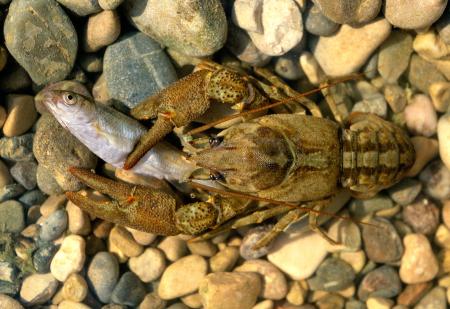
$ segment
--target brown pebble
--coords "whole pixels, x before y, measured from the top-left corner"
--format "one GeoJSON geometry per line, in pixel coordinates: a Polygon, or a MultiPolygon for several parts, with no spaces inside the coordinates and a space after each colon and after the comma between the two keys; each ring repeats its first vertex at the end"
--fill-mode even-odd
{"type": "Polygon", "coordinates": [[[436,230],[439,223],[439,210],[434,203],[430,200],[426,198],[420,198],[415,202],[405,207],[404,207],[402,215],[403,215],[403,219],[408,225],[412,227],[415,232],[427,235],[433,234],[436,230]]]}
{"type": "Polygon", "coordinates": [[[3,134],[8,137],[20,135],[26,132],[32,127],[36,120],[38,115],[34,103],[34,97],[27,95],[20,95],[12,94],[6,96],[6,101],[8,109],[8,115],[4,123],[3,128],[3,134]]]}
{"type": "Polygon", "coordinates": [[[102,220],[98,221],[94,224],[93,234],[97,237],[101,239],[103,239],[107,238],[111,230],[114,226],[114,224],[110,222],[102,220]]]}
{"type": "Polygon", "coordinates": [[[411,141],[414,147],[416,153],[416,157],[415,162],[407,174],[408,177],[414,177],[423,169],[425,165],[438,155],[439,151],[438,145],[438,141],[436,139],[428,138],[421,136],[416,136],[411,138],[411,141]]]}
{"type": "Polygon", "coordinates": [[[64,299],[73,301],[78,302],[82,302],[87,295],[88,291],[88,287],[84,277],[77,273],[72,273],[65,281],[62,289],[63,293],[64,299]]]}
{"type": "Polygon", "coordinates": [[[423,282],[425,283],[420,283],[407,285],[397,298],[397,302],[399,305],[412,306],[416,304],[426,293],[432,286],[433,285],[429,282],[423,282]]]}
{"type": "Polygon", "coordinates": [[[118,37],[120,33],[121,29],[120,24],[120,20],[119,16],[116,11],[112,10],[106,10],[90,16],[87,23],[84,38],[84,50],[87,52],[93,52],[97,51],[103,47],[109,45],[115,41],[118,37]]]}
{"type": "Polygon", "coordinates": [[[143,251],[143,247],[137,243],[132,236],[130,232],[127,231],[124,227],[116,225],[111,231],[109,236],[108,243],[110,247],[110,251],[117,253],[117,251],[111,251],[111,247],[114,247],[127,257],[135,257],[140,255],[143,251]]]}
{"type": "Polygon", "coordinates": [[[61,194],[62,195],[50,195],[44,202],[40,207],[40,211],[43,217],[47,217],[48,216],[55,211],[59,209],[63,208],[64,205],[67,199],[65,195],[61,194]]]}

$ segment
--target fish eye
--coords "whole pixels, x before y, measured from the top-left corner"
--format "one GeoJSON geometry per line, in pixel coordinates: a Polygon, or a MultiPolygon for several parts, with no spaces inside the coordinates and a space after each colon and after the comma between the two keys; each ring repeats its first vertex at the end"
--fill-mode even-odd
{"type": "Polygon", "coordinates": [[[63,95],[63,99],[65,104],[70,105],[72,105],[76,103],[76,98],[73,94],[69,93],[67,93],[63,95]]]}

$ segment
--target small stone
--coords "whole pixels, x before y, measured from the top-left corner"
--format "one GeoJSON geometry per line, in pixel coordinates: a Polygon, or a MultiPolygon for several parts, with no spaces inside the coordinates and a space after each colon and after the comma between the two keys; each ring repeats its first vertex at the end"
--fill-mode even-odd
{"type": "Polygon", "coordinates": [[[328,231],[328,236],[337,241],[339,243],[336,245],[330,246],[329,249],[330,252],[348,251],[357,251],[361,246],[361,234],[359,229],[357,225],[351,221],[343,219],[339,219],[334,221],[331,225],[328,231]]]}
{"type": "Polygon", "coordinates": [[[57,0],[59,3],[71,11],[80,16],[86,16],[101,11],[101,7],[99,5],[98,0],[57,0]]]}
{"type": "Polygon", "coordinates": [[[11,283],[15,283],[14,282],[17,278],[16,272],[13,264],[8,262],[1,261],[0,264],[0,280],[11,283]]]}
{"type": "Polygon", "coordinates": [[[122,226],[116,225],[111,231],[109,235],[108,244],[113,247],[120,252],[119,255],[123,254],[127,257],[135,257],[140,255],[143,251],[143,247],[137,243],[135,241],[130,233],[122,226]]]}
{"type": "MultiPolygon", "coordinates": [[[[20,202],[29,209],[33,206],[39,205],[43,203],[47,197],[41,190],[37,189],[31,191],[29,191],[22,195],[19,199],[20,202]]],[[[37,209],[37,213],[40,215],[39,209],[37,209]]]]}
{"type": "Polygon", "coordinates": [[[302,281],[294,281],[292,282],[291,282],[289,291],[287,295],[286,296],[286,300],[290,303],[298,306],[303,304],[307,295],[308,289],[306,282],[302,281]]]}
{"type": "Polygon", "coordinates": [[[4,123],[3,128],[3,134],[8,137],[17,136],[23,134],[29,130],[35,122],[37,118],[37,113],[34,102],[33,97],[28,95],[21,95],[11,94],[6,96],[6,102],[8,109],[8,115],[4,123]]]}
{"type": "Polygon", "coordinates": [[[413,51],[413,39],[410,33],[396,30],[392,32],[385,42],[380,46],[380,50],[378,56],[378,71],[383,78],[389,83],[395,83],[406,70],[408,66],[411,55],[413,51]]]}
{"type": "Polygon", "coordinates": [[[37,305],[46,303],[55,293],[57,289],[59,284],[57,280],[49,273],[47,274],[37,274],[31,275],[25,278],[22,284],[20,291],[20,296],[27,306],[37,305]]]}
{"type": "Polygon", "coordinates": [[[413,165],[406,175],[409,177],[414,177],[421,172],[424,167],[434,158],[438,155],[438,141],[435,139],[428,138],[421,136],[411,137],[411,141],[414,147],[416,155],[415,161],[413,165]]]}
{"type": "Polygon", "coordinates": [[[397,299],[397,302],[399,305],[412,306],[418,302],[430,288],[433,285],[429,282],[423,282],[425,283],[420,283],[407,285],[397,299]]]}
{"type": "Polygon", "coordinates": [[[62,292],[65,300],[70,300],[76,302],[82,302],[86,298],[88,291],[88,287],[84,277],[79,274],[73,273],[66,280],[63,285],[62,292]]]}
{"type": "Polygon", "coordinates": [[[187,244],[188,248],[191,253],[191,254],[198,255],[206,257],[212,257],[217,251],[218,250],[216,246],[209,241],[204,240],[206,241],[202,241],[188,242],[187,244]]]}
{"type": "Polygon", "coordinates": [[[0,189],[0,202],[2,202],[13,199],[17,198],[23,194],[26,190],[23,186],[17,183],[12,183],[14,184],[7,185],[1,188],[0,189]]]}
{"type": "Polygon", "coordinates": [[[339,24],[331,20],[324,15],[323,14],[320,9],[317,5],[310,2],[308,2],[306,10],[304,14],[304,22],[306,31],[314,35],[321,36],[330,36],[334,34],[339,28],[339,24]]]}
{"type": "Polygon", "coordinates": [[[360,1],[336,1],[316,0],[315,2],[326,17],[330,19],[339,24],[361,24],[366,23],[374,19],[378,14],[381,8],[382,0],[371,0],[362,2],[360,1]]]}
{"type": "Polygon", "coordinates": [[[23,161],[19,162],[16,162],[10,171],[13,178],[19,183],[27,190],[31,190],[36,187],[37,181],[36,179],[37,165],[34,161],[23,161]]]}
{"type": "MultiPolygon", "coordinates": [[[[334,308],[339,309],[343,309],[344,307],[344,299],[341,295],[333,294],[329,293],[331,294],[327,294],[316,301],[315,305],[316,305],[318,309],[330,309],[334,308]]],[[[307,309],[311,309],[315,307],[313,307],[307,307],[307,309]]]]}
{"type": "Polygon", "coordinates": [[[376,49],[390,34],[391,27],[385,19],[375,19],[375,20],[360,27],[355,28],[348,25],[342,25],[338,32],[332,36],[328,37],[320,37],[316,45],[312,50],[315,57],[327,76],[332,77],[344,76],[355,72],[362,67],[376,49]]]}
{"type": "Polygon", "coordinates": [[[443,221],[447,227],[448,228],[450,229],[450,201],[445,201],[443,204],[442,213],[442,217],[443,221]]]}
{"type": "Polygon", "coordinates": [[[426,32],[418,33],[415,38],[413,44],[414,49],[419,55],[425,59],[430,59],[430,60],[443,58],[447,56],[450,52],[450,50],[447,45],[438,35],[433,29],[426,32]]]}
{"type": "Polygon", "coordinates": [[[234,269],[235,272],[254,272],[258,273],[262,276],[263,282],[263,288],[261,291],[260,297],[265,299],[278,300],[283,299],[286,295],[288,291],[287,283],[283,273],[270,263],[264,260],[248,260],[241,265],[234,269]]]}
{"type": "Polygon", "coordinates": [[[123,0],[98,0],[98,2],[100,6],[103,10],[113,10],[115,9],[125,1],[123,0]]]}
{"type": "Polygon", "coordinates": [[[329,245],[325,239],[317,233],[308,233],[301,235],[296,235],[284,233],[277,238],[275,240],[268,255],[268,260],[289,276],[295,280],[301,280],[307,278],[313,274],[319,266],[327,254],[327,250],[329,245]],[[312,246],[315,250],[309,250],[312,246]]]}
{"type": "Polygon", "coordinates": [[[264,0],[262,6],[261,20],[263,32],[262,33],[254,32],[248,32],[253,42],[258,49],[266,55],[279,56],[284,54],[300,43],[303,36],[303,26],[301,13],[297,6],[293,0],[264,0]]]}
{"type": "Polygon", "coordinates": [[[163,252],[158,249],[154,248],[148,248],[140,255],[129,259],[128,263],[130,270],[134,272],[138,276],[140,280],[146,283],[151,282],[157,279],[161,276],[164,271],[166,267],[165,257],[163,252]]]}
{"type": "Polygon", "coordinates": [[[450,170],[440,160],[436,160],[431,163],[420,173],[419,178],[424,184],[424,190],[429,196],[438,200],[445,200],[450,199],[450,170]]]}
{"type": "Polygon", "coordinates": [[[179,0],[174,1],[170,0],[150,2],[139,0],[127,1],[125,8],[127,16],[131,21],[140,31],[153,38],[163,45],[176,50],[186,55],[190,56],[201,57],[211,55],[220,49],[225,44],[227,33],[227,22],[225,13],[219,0],[212,0],[207,2],[203,2],[198,0],[193,1],[179,0]],[[177,32],[172,30],[177,28],[177,32]]]}
{"type": "Polygon", "coordinates": [[[439,225],[436,231],[434,239],[434,242],[439,246],[446,249],[450,249],[450,231],[445,225],[441,224],[442,225],[439,225]]]}
{"type": "Polygon", "coordinates": [[[300,66],[298,53],[289,52],[285,54],[276,58],[275,63],[275,67],[274,69],[277,74],[283,78],[289,80],[296,80],[301,78],[304,74],[300,66]]]}
{"type": "Polygon", "coordinates": [[[50,268],[51,272],[56,279],[62,282],[65,281],[70,274],[81,271],[85,260],[85,240],[81,237],[77,235],[68,235],[63,241],[60,248],[54,257],[51,263],[50,268]]]}
{"type": "Polygon", "coordinates": [[[236,247],[228,246],[221,250],[212,257],[210,259],[210,267],[212,272],[224,272],[229,271],[233,268],[237,261],[239,257],[239,251],[236,247]]]}
{"type": "Polygon", "coordinates": [[[85,304],[79,302],[75,302],[70,300],[63,300],[62,302],[58,304],[58,309],[91,309],[91,307],[85,304]]]}
{"type": "Polygon", "coordinates": [[[269,250],[269,245],[258,249],[257,250],[253,249],[254,245],[262,238],[272,229],[273,225],[261,225],[256,227],[252,228],[247,232],[242,241],[240,248],[240,254],[243,258],[247,260],[252,259],[257,259],[266,255],[269,250]]]}
{"type": "Polygon", "coordinates": [[[262,0],[251,1],[247,0],[238,0],[234,1],[232,9],[232,15],[231,17],[234,24],[243,29],[252,32],[263,33],[263,27],[261,19],[263,4],[262,0]]]}
{"type": "Polygon", "coordinates": [[[22,231],[25,226],[23,206],[18,202],[14,200],[11,200],[0,203],[0,222],[1,230],[8,233],[18,233],[22,231]]]}
{"type": "Polygon", "coordinates": [[[9,7],[8,14],[5,21],[4,30],[6,46],[8,50],[15,59],[28,73],[36,84],[41,85],[64,79],[72,69],[77,53],[77,35],[73,26],[69,18],[61,7],[54,0],[37,0],[31,2],[27,0],[19,0],[11,3],[9,7]],[[24,29],[33,29],[31,32],[24,29]]]}
{"type": "Polygon", "coordinates": [[[3,70],[0,79],[0,89],[8,93],[15,92],[31,87],[32,81],[29,75],[22,66],[16,65],[11,68],[7,70],[3,70]]]}
{"type": "Polygon", "coordinates": [[[11,137],[4,137],[0,139],[0,157],[10,160],[15,161],[31,161],[33,158],[33,154],[32,150],[33,146],[33,138],[34,134],[30,133],[19,136],[11,137]]]}
{"type": "Polygon", "coordinates": [[[438,122],[437,131],[438,138],[439,144],[439,151],[441,159],[448,169],[450,169],[450,113],[442,116],[440,118],[438,122]]]}
{"type": "Polygon", "coordinates": [[[405,251],[401,260],[399,275],[401,279],[404,283],[411,284],[425,282],[432,280],[437,275],[439,268],[438,262],[433,252],[430,244],[428,240],[424,235],[418,234],[407,234],[404,238],[405,251]]]}
{"type": "Polygon", "coordinates": [[[426,309],[430,308],[437,309],[443,309],[447,308],[447,304],[446,293],[445,289],[441,287],[435,287],[422,298],[419,302],[414,308],[415,309],[426,309]]]}
{"type": "Polygon", "coordinates": [[[111,230],[114,226],[114,224],[110,222],[102,220],[98,221],[97,221],[94,226],[93,233],[95,236],[101,239],[106,239],[109,235],[111,230]]]}
{"type": "Polygon", "coordinates": [[[437,115],[435,110],[430,99],[427,95],[417,94],[412,98],[411,103],[407,105],[404,111],[404,115],[407,127],[410,132],[415,135],[421,135],[426,137],[430,137],[436,133],[437,127],[437,115]]]}
{"type": "Polygon", "coordinates": [[[345,309],[365,309],[367,308],[364,303],[361,302],[356,300],[349,300],[351,301],[347,301],[345,305],[345,309]]]}
{"type": "Polygon", "coordinates": [[[147,294],[139,305],[138,309],[163,309],[167,308],[167,303],[164,299],[163,301],[156,292],[152,292],[147,294]]]}
{"type": "Polygon", "coordinates": [[[368,199],[354,199],[350,201],[349,209],[352,214],[355,218],[362,218],[369,214],[375,213],[381,210],[385,210],[394,207],[394,205],[391,199],[383,194],[378,194],[373,197],[368,199]]]}
{"type": "Polygon", "coordinates": [[[89,73],[101,73],[103,70],[103,59],[100,55],[96,54],[88,53],[90,54],[84,54],[80,56],[79,63],[80,65],[83,70],[89,73]]]}
{"type": "Polygon", "coordinates": [[[83,235],[88,235],[91,231],[91,225],[89,215],[73,203],[69,201],[66,206],[66,209],[68,217],[68,229],[72,234],[83,235]]]}
{"type": "Polygon", "coordinates": [[[112,292],[118,280],[119,276],[119,264],[116,257],[112,254],[108,252],[98,252],[93,258],[88,268],[87,272],[87,276],[90,283],[94,292],[97,296],[100,301],[104,303],[110,302],[112,292]]]}
{"type": "Polygon", "coordinates": [[[100,11],[102,12],[89,16],[86,26],[85,32],[83,40],[84,51],[89,52],[95,52],[106,46],[112,44],[119,36],[121,29],[119,16],[117,12],[113,10],[100,11]]]}
{"type": "Polygon", "coordinates": [[[188,306],[190,308],[202,308],[202,304],[200,295],[199,293],[195,293],[183,297],[181,298],[182,302],[188,306]]]}
{"type": "Polygon", "coordinates": [[[38,273],[46,273],[50,272],[50,265],[52,260],[54,256],[58,250],[58,246],[55,245],[51,243],[46,243],[42,245],[34,252],[33,257],[33,265],[38,273]]]}
{"type": "Polygon", "coordinates": [[[11,176],[8,168],[3,161],[0,160],[0,188],[13,183],[13,180],[11,176]]]}
{"type": "Polygon", "coordinates": [[[389,84],[385,86],[384,91],[384,96],[387,102],[394,113],[398,113],[403,111],[405,107],[407,102],[405,90],[403,88],[396,84],[389,84]]]}
{"type": "Polygon", "coordinates": [[[366,263],[366,256],[363,250],[358,250],[360,251],[352,252],[340,252],[339,254],[339,258],[343,260],[352,266],[355,272],[356,273],[357,273],[361,272],[366,263]]]}
{"type": "Polygon", "coordinates": [[[390,266],[384,265],[366,274],[362,280],[359,286],[358,291],[358,298],[364,301],[371,297],[380,297],[391,298],[399,294],[401,290],[401,283],[398,274],[396,270],[390,266]]]}
{"type": "Polygon", "coordinates": [[[352,112],[358,112],[369,113],[377,115],[381,117],[382,118],[386,118],[387,114],[387,104],[384,98],[384,96],[379,93],[378,93],[371,98],[356,102],[352,109],[352,112]]]}
{"type": "Polygon", "coordinates": [[[391,309],[394,304],[394,302],[392,300],[380,297],[370,297],[366,302],[367,309],[391,309]]]}
{"type": "Polygon", "coordinates": [[[40,207],[40,211],[43,217],[47,217],[59,209],[62,209],[67,200],[66,196],[63,194],[59,194],[61,195],[50,195],[44,202],[40,207]]]}
{"type": "Polygon", "coordinates": [[[370,221],[376,226],[368,225],[363,225],[362,230],[362,236],[366,253],[369,259],[377,263],[390,263],[398,261],[402,256],[403,252],[403,248],[400,237],[392,224],[387,220],[381,218],[377,218],[370,221]]]}
{"type": "Polygon", "coordinates": [[[413,202],[416,198],[420,192],[422,188],[421,182],[411,178],[406,178],[398,183],[392,187],[388,189],[389,196],[397,203],[403,206],[405,206],[413,202]]]}
{"type": "Polygon", "coordinates": [[[131,108],[135,106],[149,96],[166,87],[170,84],[177,80],[176,73],[170,61],[158,43],[142,33],[134,33],[126,35],[106,49],[103,63],[107,89],[111,98],[119,101],[131,108]]]}
{"type": "Polygon", "coordinates": [[[355,275],[353,268],[349,264],[338,258],[328,258],[320,265],[316,272],[315,276],[307,280],[309,288],[314,291],[319,290],[328,291],[333,292],[342,290],[346,288],[351,285],[355,275]]]}
{"type": "Polygon", "coordinates": [[[179,237],[177,236],[169,236],[165,238],[158,244],[158,248],[162,250],[164,252],[167,259],[172,262],[176,261],[187,254],[188,252],[186,242],[179,237]]]}
{"type": "Polygon", "coordinates": [[[422,198],[417,201],[403,208],[402,214],[404,222],[413,228],[414,232],[426,235],[430,235],[435,232],[439,223],[439,210],[434,203],[430,200],[426,198],[422,198]]]}
{"type": "Polygon", "coordinates": [[[230,273],[225,272],[221,273],[214,273],[210,274],[204,278],[200,285],[199,292],[202,298],[202,302],[205,308],[213,308],[232,309],[236,308],[245,309],[251,309],[255,303],[260,292],[262,284],[258,275],[253,273],[230,273]]]}
{"type": "Polygon", "coordinates": [[[273,301],[271,300],[266,300],[262,301],[253,306],[252,309],[273,309],[274,305],[273,301]]]}
{"type": "Polygon", "coordinates": [[[37,180],[37,185],[40,190],[46,194],[51,195],[56,195],[64,193],[64,191],[59,185],[51,173],[48,169],[39,164],[38,165],[36,176],[37,180]]]}
{"type": "Polygon", "coordinates": [[[144,298],[146,293],[145,288],[143,284],[135,274],[131,272],[127,272],[122,275],[114,289],[112,293],[111,300],[115,303],[130,306],[137,306],[144,298]]]}
{"type": "Polygon", "coordinates": [[[130,228],[127,227],[126,229],[131,233],[135,241],[139,244],[143,246],[147,246],[151,244],[157,237],[157,235],[150,233],[137,230],[130,228]]]}
{"type": "Polygon", "coordinates": [[[405,29],[418,29],[425,28],[432,25],[436,21],[437,21],[444,11],[448,0],[428,0],[418,3],[413,0],[386,0],[383,9],[385,18],[394,26],[405,29]]]}
{"type": "Polygon", "coordinates": [[[439,112],[445,112],[448,110],[450,102],[450,83],[448,82],[438,82],[431,84],[429,87],[429,92],[434,108],[439,112]]]}
{"type": "Polygon", "coordinates": [[[410,83],[424,93],[428,93],[430,86],[435,83],[442,82],[447,82],[446,78],[439,72],[433,64],[427,61],[418,55],[416,54],[412,54],[410,62],[408,72],[407,71],[408,76],[407,76],[410,83]]]}
{"type": "Polygon", "coordinates": [[[52,241],[59,237],[63,234],[66,229],[68,219],[66,210],[61,209],[54,212],[45,219],[41,226],[41,229],[39,234],[39,238],[44,241],[52,241]]]}
{"type": "Polygon", "coordinates": [[[16,309],[24,309],[24,308],[18,301],[13,298],[9,296],[4,294],[0,294],[0,306],[1,308],[16,309]]]}

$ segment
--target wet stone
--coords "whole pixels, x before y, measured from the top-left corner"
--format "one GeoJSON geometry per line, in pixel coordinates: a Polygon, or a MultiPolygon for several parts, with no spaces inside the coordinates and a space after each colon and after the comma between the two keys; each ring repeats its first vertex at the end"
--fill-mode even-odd
{"type": "Polygon", "coordinates": [[[166,263],[164,253],[158,249],[154,248],[147,248],[142,254],[136,257],[130,258],[128,263],[130,270],[134,272],[138,276],[141,281],[146,282],[150,282],[155,280],[159,278],[162,274],[166,267],[166,263]]]}
{"type": "Polygon", "coordinates": [[[167,259],[172,262],[173,262],[179,259],[187,254],[188,252],[186,241],[182,240],[180,237],[176,236],[168,236],[170,237],[166,237],[158,244],[158,248],[162,250],[165,254],[167,259]]]}
{"type": "Polygon", "coordinates": [[[37,182],[36,178],[37,166],[36,162],[32,161],[22,161],[16,163],[10,170],[11,176],[27,190],[31,190],[36,186],[37,182]]]}
{"type": "Polygon", "coordinates": [[[300,66],[299,61],[299,57],[298,53],[289,52],[285,54],[276,58],[275,63],[275,67],[274,69],[277,74],[283,78],[289,80],[296,80],[301,78],[304,74],[300,66]]]}
{"type": "Polygon", "coordinates": [[[61,209],[56,211],[49,216],[45,220],[42,224],[41,229],[39,234],[39,238],[44,241],[50,241],[54,240],[60,236],[66,229],[68,221],[67,213],[65,209],[61,209]]]}
{"type": "Polygon", "coordinates": [[[364,301],[371,297],[381,297],[390,298],[395,296],[399,294],[401,290],[401,283],[398,274],[396,270],[390,266],[384,265],[372,271],[365,275],[360,284],[358,290],[358,298],[364,301]]]}
{"type": "Polygon", "coordinates": [[[57,280],[49,273],[47,274],[36,274],[26,277],[22,284],[20,292],[20,296],[23,301],[29,306],[34,305],[43,304],[47,302],[55,293],[57,289],[59,284],[57,280]]]}
{"type": "Polygon", "coordinates": [[[145,288],[143,284],[135,274],[131,272],[127,272],[122,275],[117,284],[112,292],[111,300],[115,303],[130,306],[137,306],[144,298],[146,293],[145,288]]]}
{"type": "Polygon", "coordinates": [[[90,264],[87,271],[87,275],[88,281],[92,286],[92,290],[97,296],[101,302],[106,303],[110,302],[112,292],[118,280],[119,276],[119,264],[116,257],[112,254],[108,252],[100,252],[95,255],[90,264]]]}
{"type": "Polygon", "coordinates": [[[253,246],[270,231],[273,226],[271,225],[263,225],[252,228],[248,231],[244,237],[241,244],[240,249],[240,254],[243,258],[247,260],[252,259],[257,259],[264,256],[269,252],[270,246],[263,247],[257,250],[253,249],[253,246]]]}
{"type": "Polygon", "coordinates": [[[321,36],[329,36],[335,33],[339,28],[339,24],[336,23],[329,19],[324,15],[322,13],[317,5],[308,2],[307,8],[304,14],[304,22],[306,31],[314,35],[321,36]]]}
{"type": "Polygon", "coordinates": [[[387,190],[391,198],[397,203],[403,206],[405,206],[413,202],[420,192],[422,188],[421,182],[411,178],[406,178],[398,183],[392,187],[387,190]]]}
{"type": "Polygon", "coordinates": [[[25,226],[24,217],[24,212],[23,207],[18,201],[11,200],[0,203],[0,222],[1,230],[7,232],[14,233],[18,233],[22,231],[25,226]]]}
{"type": "Polygon", "coordinates": [[[18,301],[13,298],[9,296],[4,294],[0,294],[0,306],[1,308],[16,309],[23,309],[24,307],[18,301]]]}
{"type": "Polygon", "coordinates": [[[6,46],[15,59],[28,73],[36,84],[41,85],[64,79],[72,69],[77,52],[77,35],[73,26],[70,20],[61,7],[54,0],[37,0],[33,1],[19,0],[11,3],[5,23],[4,29],[6,46]]]}
{"type": "Polygon", "coordinates": [[[170,61],[158,43],[142,33],[133,33],[123,37],[118,41],[107,48],[105,52],[103,65],[107,88],[111,98],[118,100],[131,108],[135,106],[149,96],[166,87],[177,80],[176,73],[170,61]]]}
{"type": "Polygon", "coordinates": [[[414,232],[426,235],[432,235],[436,230],[438,226],[439,222],[439,210],[434,203],[430,200],[426,198],[422,198],[417,201],[405,207],[404,208],[402,214],[404,222],[413,228],[414,232]]]}
{"type": "Polygon", "coordinates": [[[212,272],[220,272],[229,271],[233,268],[239,257],[239,250],[235,247],[228,246],[221,250],[212,257],[210,259],[210,267],[212,272]]]}
{"type": "Polygon", "coordinates": [[[34,134],[30,133],[19,136],[11,137],[4,137],[0,139],[0,157],[10,160],[15,161],[31,161],[33,158],[33,154],[32,150],[33,144],[33,138],[34,134]]]}
{"type": "Polygon", "coordinates": [[[83,267],[86,256],[85,251],[85,240],[81,237],[77,235],[70,235],[65,237],[59,249],[52,260],[50,267],[51,272],[56,279],[62,282],[66,280],[69,275],[73,273],[79,272],[83,267]]]}
{"type": "Polygon", "coordinates": [[[30,206],[34,205],[38,205],[42,204],[45,200],[46,196],[41,190],[35,189],[36,190],[29,191],[22,195],[19,199],[20,202],[26,206],[30,207],[30,206]]]}
{"type": "Polygon", "coordinates": [[[48,273],[50,270],[50,264],[52,260],[58,249],[58,246],[55,245],[51,243],[44,243],[34,252],[33,257],[33,265],[38,273],[48,273]]]}
{"type": "Polygon", "coordinates": [[[315,0],[318,6],[325,16],[337,23],[342,24],[356,24],[365,23],[374,19],[378,14],[380,10],[382,1],[378,0],[371,0],[362,2],[360,1],[341,1],[339,0],[335,1],[319,0],[315,0]]]}
{"type": "Polygon", "coordinates": [[[23,134],[29,130],[32,126],[36,120],[38,115],[35,106],[34,101],[32,96],[26,95],[11,94],[6,96],[6,102],[8,109],[8,116],[5,121],[3,127],[3,134],[8,137],[17,136],[23,134]]]}
{"type": "Polygon", "coordinates": [[[320,265],[316,272],[315,276],[307,280],[310,289],[314,291],[317,290],[322,290],[331,292],[343,290],[351,285],[355,277],[354,269],[349,264],[342,260],[338,258],[328,258],[320,265]]]}
{"type": "Polygon", "coordinates": [[[75,273],[70,275],[64,283],[62,290],[63,295],[65,299],[76,302],[82,302],[86,298],[88,291],[88,287],[86,282],[83,276],[79,274],[75,273]]]}
{"type": "Polygon", "coordinates": [[[375,213],[381,210],[389,209],[394,207],[392,200],[383,194],[379,194],[371,198],[362,200],[363,199],[352,199],[349,206],[350,212],[357,218],[361,218],[369,214],[375,213]]]}
{"type": "Polygon", "coordinates": [[[148,293],[144,298],[142,302],[140,303],[138,308],[141,309],[162,309],[167,308],[167,303],[166,301],[161,299],[156,292],[151,292],[153,293],[148,293]]]}
{"type": "Polygon", "coordinates": [[[208,241],[197,241],[195,242],[188,242],[187,244],[189,251],[193,254],[194,254],[206,257],[211,257],[218,251],[217,246],[215,246],[212,242],[208,241]]]}
{"type": "Polygon", "coordinates": [[[407,74],[408,79],[410,83],[424,93],[428,93],[430,85],[434,83],[446,81],[445,77],[437,70],[433,64],[425,60],[416,54],[412,54],[410,63],[409,68],[407,74]]]}
{"type": "Polygon", "coordinates": [[[440,160],[436,160],[431,163],[420,173],[419,178],[424,185],[424,189],[425,193],[431,197],[439,200],[443,200],[450,199],[450,171],[440,160]]]}
{"type": "Polygon", "coordinates": [[[17,183],[13,183],[0,188],[0,202],[3,202],[12,199],[16,198],[23,194],[26,190],[22,185],[17,183]]]}
{"type": "Polygon", "coordinates": [[[407,105],[404,111],[404,116],[407,128],[414,135],[419,135],[427,137],[430,137],[436,134],[437,126],[437,115],[430,98],[426,95],[421,94],[417,94],[412,97],[410,104],[407,105]]]}
{"type": "Polygon", "coordinates": [[[430,308],[437,309],[443,309],[447,308],[447,303],[446,292],[444,288],[442,287],[435,287],[422,298],[419,302],[414,308],[415,309],[426,309],[430,308]]]}
{"type": "Polygon", "coordinates": [[[426,282],[424,283],[410,284],[406,286],[398,297],[396,302],[400,305],[411,306],[417,303],[431,287],[431,283],[430,282],[426,282]]]}
{"type": "Polygon", "coordinates": [[[396,113],[403,111],[407,103],[406,94],[404,89],[398,85],[396,84],[389,84],[385,86],[384,91],[384,96],[388,104],[393,112],[396,113]]]}
{"type": "Polygon", "coordinates": [[[106,46],[111,44],[119,37],[121,29],[120,18],[117,12],[112,10],[107,10],[96,14],[89,17],[86,26],[83,39],[83,43],[84,51],[89,52],[95,52],[106,46]]]}
{"type": "Polygon", "coordinates": [[[366,253],[369,259],[377,263],[389,263],[399,261],[403,253],[403,248],[400,237],[392,224],[387,220],[380,218],[376,218],[371,221],[377,226],[365,225],[362,226],[362,237],[366,253]]]}

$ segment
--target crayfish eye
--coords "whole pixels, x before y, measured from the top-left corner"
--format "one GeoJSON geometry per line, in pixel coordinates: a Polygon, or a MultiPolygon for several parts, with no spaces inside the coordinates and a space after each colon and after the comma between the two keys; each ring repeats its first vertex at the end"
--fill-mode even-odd
{"type": "Polygon", "coordinates": [[[221,174],[217,172],[213,172],[215,173],[211,173],[209,177],[211,178],[209,179],[215,181],[222,180],[224,179],[224,176],[221,174]]]}
{"type": "Polygon", "coordinates": [[[63,99],[65,104],[70,105],[72,105],[76,103],[76,98],[73,94],[67,93],[63,95],[63,99]]]}
{"type": "Polygon", "coordinates": [[[223,137],[219,137],[215,136],[217,137],[210,137],[209,139],[209,143],[211,147],[215,147],[219,146],[222,141],[223,141],[223,137]]]}

